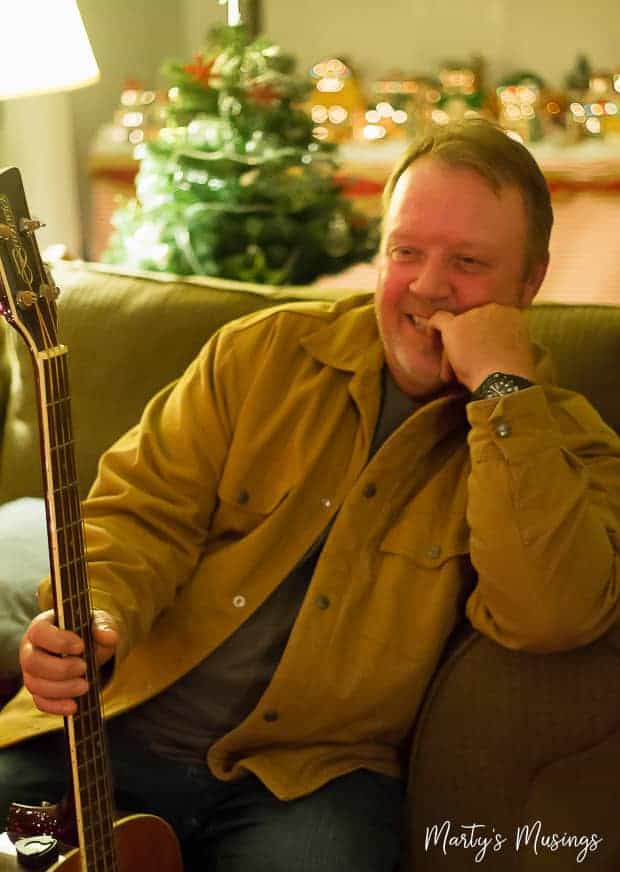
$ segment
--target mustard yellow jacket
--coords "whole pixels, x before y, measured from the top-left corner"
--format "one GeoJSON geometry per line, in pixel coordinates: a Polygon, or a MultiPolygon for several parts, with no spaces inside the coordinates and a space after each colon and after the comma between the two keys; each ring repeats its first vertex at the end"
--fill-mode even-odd
{"type": "MultiPolygon", "coordinates": [[[[208,764],[217,778],[231,779],[251,770],[280,798],[293,798],[313,790],[335,776],[363,767],[398,775],[400,752],[448,635],[465,611],[473,626],[505,647],[547,653],[587,644],[604,633],[619,616],[620,443],[582,396],[544,385],[502,399],[469,403],[462,389],[428,403],[403,423],[366,464],[379,407],[383,353],[368,295],[329,304],[294,304],[228,324],[213,338],[179,381],[161,392],[147,406],[142,421],[108,452],[84,509],[93,603],[117,616],[124,636],[114,675],[104,691],[106,714],[113,715],[159,692],[209,654],[256,609],[302,557],[332,517],[336,517],[280,665],[256,710],[208,751],[208,764]]],[[[0,742],[5,745],[59,725],[59,720],[36,711],[23,692],[0,715],[0,742]]]]}

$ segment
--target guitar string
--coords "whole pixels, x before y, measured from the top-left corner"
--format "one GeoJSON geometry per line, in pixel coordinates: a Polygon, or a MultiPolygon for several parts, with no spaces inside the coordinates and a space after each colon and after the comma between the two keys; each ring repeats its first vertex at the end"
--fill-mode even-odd
{"type": "MultiPolygon", "coordinates": [[[[72,617],[73,627],[76,627],[75,607],[77,601],[79,626],[88,637],[90,656],[89,671],[92,675],[95,669],[90,620],[91,611],[84,564],[84,546],[74,454],[72,449],[73,436],[70,416],[68,375],[66,355],[49,357],[49,366],[45,370],[51,382],[52,396],[59,398],[59,403],[48,406],[54,435],[61,438],[54,447],[53,466],[55,461],[57,478],[60,485],[57,493],[52,495],[57,513],[61,520],[65,576],[73,589],[67,605],[72,617]],[[71,481],[67,492],[67,478],[71,481]],[[78,534],[76,543],[75,536],[76,529],[78,534]],[[77,587],[81,579],[82,587],[77,587]]],[[[88,869],[100,869],[104,872],[117,872],[116,852],[113,843],[113,816],[109,772],[103,752],[103,730],[99,707],[88,702],[86,716],[89,722],[88,734],[92,746],[89,760],[94,760],[95,776],[93,780],[89,769],[85,786],[83,778],[79,780],[80,792],[86,787],[87,809],[90,819],[90,828],[98,832],[89,843],[93,850],[98,844],[101,849],[92,858],[84,857],[88,869]],[[103,803],[98,786],[103,781],[103,803]],[[104,865],[100,867],[99,860],[103,860],[104,865]]],[[[47,348],[52,349],[52,339],[49,329],[37,303],[36,312],[42,338],[47,348]]],[[[83,702],[80,723],[84,729],[83,702]]],[[[98,692],[96,685],[91,692],[98,692]]]]}

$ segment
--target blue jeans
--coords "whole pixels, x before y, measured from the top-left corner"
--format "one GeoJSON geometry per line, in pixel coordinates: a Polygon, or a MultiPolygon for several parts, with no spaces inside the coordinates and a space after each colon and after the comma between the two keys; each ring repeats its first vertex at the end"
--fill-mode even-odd
{"type": "MultiPolygon", "coordinates": [[[[393,872],[398,863],[404,810],[404,787],[399,780],[363,769],[337,778],[311,794],[292,801],[279,801],[252,775],[235,782],[222,782],[212,776],[207,768],[160,758],[110,725],[110,757],[114,775],[116,806],[124,812],[142,811],[163,817],[173,826],[183,847],[187,872],[320,872],[393,872]]],[[[34,740],[0,752],[0,824],[5,820],[9,802],[37,804],[44,800],[55,802],[66,793],[64,739],[57,735],[34,740]]]]}

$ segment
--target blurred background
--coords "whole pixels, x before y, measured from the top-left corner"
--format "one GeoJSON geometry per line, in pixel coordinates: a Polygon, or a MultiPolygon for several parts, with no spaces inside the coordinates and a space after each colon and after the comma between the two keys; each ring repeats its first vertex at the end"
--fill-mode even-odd
{"type": "MultiPolygon", "coordinates": [[[[312,84],[304,107],[313,118],[315,139],[337,145],[343,173],[366,213],[376,211],[378,191],[395,156],[423,125],[475,113],[496,118],[531,147],[548,170],[548,178],[559,188],[616,192],[620,186],[620,6],[616,0],[595,0],[588,4],[558,0],[392,0],[364,5],[350,0],[298,3],[281,0],[248,0],[242,8],[244,22],[254,31],[266,34],[296,59],[297,71],[312,84]]],[[[169,83],[160,71],[164,62],[174,58],[189,64],[204,44],[211,27],[226,23],[228,9],[214,0],[79,0],[78,5],[101,71],[98,84],[74,92],[0,102],[0,162],[21,166],[33,212],[40,213],[48,225],[40,237],[41,246],[62,241],[73,255],[97,260],[108,242],[110,218],[120,195],[131,196],[137,167],[134,146],[154,137],[163,123],[160,110],[169,98],[169,83]]]]}

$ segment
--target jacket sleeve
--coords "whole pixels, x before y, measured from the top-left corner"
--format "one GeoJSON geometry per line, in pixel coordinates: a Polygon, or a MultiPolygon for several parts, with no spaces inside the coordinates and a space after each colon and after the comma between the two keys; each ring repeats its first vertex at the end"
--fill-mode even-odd
{"type": "Polygon", "coordinates": [[[201,555],[217,495],[217,485],[225,462],[232,431],[229,385],[236,385],[233,356],[229,347],[217,333],[180,379],[157,394],[147,405],[140,422],[102,456],[96,481],[83,507],[92,606],[110,611],[120,623],[122,644],[119,653],[121,659],[128,648],[147,633],[158,614],[173,602],[177,589],[190,577],[201,555]]]}
{"type": "Polygon", "coordinates": [[[479,580],[467,603],[466,613],[474,628],[508,648],[539,652],[561,651],[588,644],[605,633],[620,615],[620,440],[582,396],[557,388],[537,386],[501,399],[469,402],[471,474],[469,479],[467,517],[471,533],[471,558],[479,580]]]}

